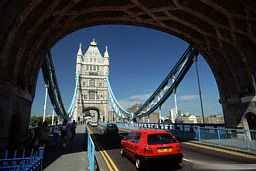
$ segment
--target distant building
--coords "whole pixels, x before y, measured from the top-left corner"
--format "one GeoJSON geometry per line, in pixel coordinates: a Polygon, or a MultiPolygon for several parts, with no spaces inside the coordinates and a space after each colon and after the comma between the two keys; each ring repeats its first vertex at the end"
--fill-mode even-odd
{"type": "Polygon", "coordinates": [[[197,116],[196,115],[188,114],[187,115],[183,115],[177,116],[176,120],[174,121],[177,123],[198,123],[197,120],[197,116]]]}
{"type": "Polygon", "coordinates": [[[222,114],[217,114],[215,115],[211,115],[206,117],[205,120],[206,123],[223,124],[224,122],[224,118],[222,114]]]}
{"type": "MultiPolygon", "coordinates": [[[[216,115],[211,115],[205,116],[205,123],[208,124],[224,124],[224,118],[222,114],[214,114],[216,115]]],[[[203,123],[203,120],[201,116],[197,116],[197,119],[198,123],[203,123]]]]}
{"type": "Polygon", "coordinates": [[[155,113],[152,113],[148,116],[146,116],[140,119],[139,122],[145,122],[148,123],[146,122],[153,123],[158,123],[160,121],[159,112],[153,112],[155,113]]]}

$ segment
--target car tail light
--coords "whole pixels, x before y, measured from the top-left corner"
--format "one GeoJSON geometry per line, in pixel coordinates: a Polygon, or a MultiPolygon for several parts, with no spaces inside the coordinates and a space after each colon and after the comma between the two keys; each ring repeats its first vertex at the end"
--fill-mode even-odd
{"type": "Polygon", "coordinates": [[[177,144],[176,147],[177,151],[182,151],[182,148],[180,144],[177,144]]]}
{"type": "Polygon", "coordinates": [[[147,146],[144,148],[145,153],[146,152],[153,152],[153,149],[151,147],[147,146]]]}

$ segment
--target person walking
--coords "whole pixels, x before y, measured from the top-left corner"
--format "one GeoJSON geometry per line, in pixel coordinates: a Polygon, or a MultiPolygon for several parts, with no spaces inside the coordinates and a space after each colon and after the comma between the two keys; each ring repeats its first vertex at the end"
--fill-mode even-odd
{"type": "Polygon", "coordinates": [[[61,137],[62,147],[65,148],[66,148],[68,141],[67,125],[67,120],[65,118],[61,127],[61,137]]]}
{"type": "Polygon", "coordinates": [[[71,126],[71,130],[72,134],[71,140],[73,140],[76,134],[76,123],[74,119],[71,126]]]}
{"type": "Polygon", "coordinates": [[[36,128],[34,130],[34,134],[32,142],[32,146],[35,148],[37,148],[40,144],[40,140],[42,129],[42,125],[43,125],[41,121],[39,121],[36,128]]]}
{"type": "Polygon", "coordinates": [[[55,126],[53,128],[52,135],[53,133],[54,145],[57,146],[58,146],[60,142],[59,138],[60,136],[60,128],[58,124],[58,123],[57,119],[55,122],[55,126]]]}
{"type": "Polygon", "coordinates": [[[40,144],[40,145],[45,146],[47,146],[49,142],[49,138],[50,130],[48,127],[48,124],[46,120],[44,123],[43,121],[42,129],[39,131],[41,132],[40,135],[40,142],[39,140],[40,144]]]}

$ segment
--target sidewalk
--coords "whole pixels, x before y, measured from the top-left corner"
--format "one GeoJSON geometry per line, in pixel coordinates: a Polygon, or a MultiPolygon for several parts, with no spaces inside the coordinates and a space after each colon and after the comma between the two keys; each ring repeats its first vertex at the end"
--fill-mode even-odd
{"type": "Polygon", "coordinates": [[[87,138],[84,133],[84,125],[80,126],[77,126],[77,134],[75,138],[72,143],[69,144],[66,149],[56,148],[51,148],[47,151],[46,151],[44,164],[45,166],[45,171],[54,171],[58,170],[65,171],[71,171],[69,170],[76,171],[85,171],[88,169],[87,152],[87,138]]]}

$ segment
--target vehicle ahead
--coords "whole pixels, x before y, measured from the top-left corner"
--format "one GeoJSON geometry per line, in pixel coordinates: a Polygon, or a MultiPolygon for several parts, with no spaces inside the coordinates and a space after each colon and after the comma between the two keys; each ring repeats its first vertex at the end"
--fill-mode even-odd
{"type": "Polygon", "coordinates": [[[104,135],[105,134],[118,134],[119,132],[117,125],[113,123],[107,123],[102,126],[103,128],[104,135]]]}
{"type": "Polygon", "coordinates": [[[121,148],[120,153],[123,157],[125,155],[135,161],[135,165],[137,169],[141,169],[145,167],[146,163],[149,161],[170,161],[168,160],[174,161],[176,165],[182,162],[183,154],[182,155],[182,150],[180,142],[170,133],[166,131],[162,130],[152,130],[148,129],[146,130],[143,129],[139,130],[135,130],[131,131],[128,135],[121,140],[122,150],[121,148]]]}

